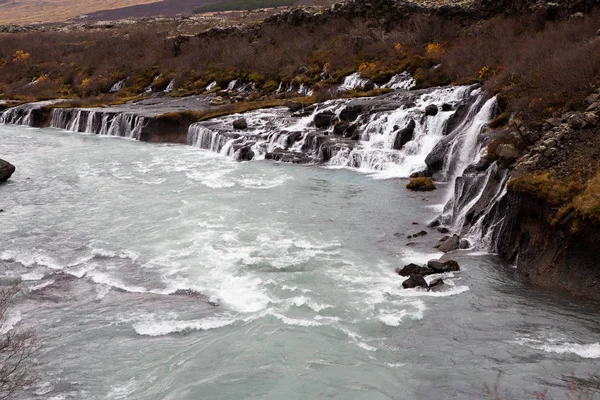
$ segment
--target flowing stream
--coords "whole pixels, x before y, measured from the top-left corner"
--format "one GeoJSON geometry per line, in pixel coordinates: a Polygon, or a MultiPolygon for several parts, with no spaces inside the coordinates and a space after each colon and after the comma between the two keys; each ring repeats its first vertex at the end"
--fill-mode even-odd
{"type": "Polygon", "coordinates": [[[152,144],[53,129],[0,126],[1,154],[18,167],[14,177],[0,188],[0,273],[4,285],[23,280],[24,289],[4,329],[32,328],[42,344],[33,365],[41,380],[21,398],[62,399],[482,399],[485,383],[493,385],[500,370],[504,372],[499,386],[503,399],[535,398],[534,392],[545,390],[561,399],[566,392],[562,375],[586,376],[596,371],[600,353],[599,305],[526,285],[515,276],[514,269],[488,254],[460,251],[451,256],[461,264],[463,271],[443,276],[447,286],[440,292],[401,289],[402,278],[393,272],[396,267],[442,256],[431,247],[440,235],[425,226],[443,206],[451,184],[427,194],[407,192],[404,179],[377,179],[358,171],[257,161],[238,163],[224,155],[189,146],[152,144]],[[429,234],[416,240],[406,237],[425,228],[429,234]]]}

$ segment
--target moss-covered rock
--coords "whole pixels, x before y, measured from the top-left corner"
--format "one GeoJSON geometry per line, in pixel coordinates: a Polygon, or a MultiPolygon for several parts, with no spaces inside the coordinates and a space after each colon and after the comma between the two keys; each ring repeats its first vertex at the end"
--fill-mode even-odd
{"type": "Polygon", "coordinates": [[[411,178],[409,183],[407,184],[406,188],[410,190],[417,191],[432,191],[436,189],[436,188],[431,178],[425,177],[419,177],[415,178],[411,178]]]}

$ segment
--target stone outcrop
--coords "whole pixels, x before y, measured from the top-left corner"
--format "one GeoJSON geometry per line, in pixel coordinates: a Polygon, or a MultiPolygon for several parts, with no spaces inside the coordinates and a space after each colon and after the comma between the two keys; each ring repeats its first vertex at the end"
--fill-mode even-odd
{"type": "Polygon", "coordinates": [[[16,170],[15,166],[8,162],[4,160],[0,159],[0,183],[7,181],[12,175],[15,171],[16,170]]]}

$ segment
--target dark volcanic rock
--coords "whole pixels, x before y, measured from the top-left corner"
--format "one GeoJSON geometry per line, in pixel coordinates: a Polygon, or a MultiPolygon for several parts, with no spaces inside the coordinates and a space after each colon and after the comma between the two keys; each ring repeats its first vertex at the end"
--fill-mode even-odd
{"type": "Polygon", "coordinates": [[[326,112],[317,113],[314,118],[314,122],[315,126],[316,127],[320,129],[325,129],[330,127],[334,122],[336,117],[334,112],[330,111],[324,111],[326,112]]]}
{"type": "Polygon", "coordinates": [[[348,122],[352,122],[356,120],[363,110],[362,106],[360,105],[351,105],[346,107],[340,112],[340,113],[339,117],[341,121],[348,122]]]}
{"type": "Polygon", "coordinates": [[[14,173],[16,168],[11,164],[8,162],[4,160],[0,159],[0,182],[4,182],[8,180],[12,175],[14,173]]]}
{"type": "Polygon", "coordinates": [[[255,154],[254,153],[250,146],[245,146],[236,151],[235,156],[235,160],[238,161],[249,161],[253,159],[255,154]]]}
{"type": "Polygon", "coordinates": [[[434,116],[438,114],[439,110],[437,106],[433,104],[429,104],[425,109],[425,115],[428,116],[434,116]]]}
{"type": "Polygon", "coordinates": [[[437,291],[441,289],[444,285],[445,284],[442,278],[437,278],[430,283],[428,289],[432,291],[437,291]]]}
{"type": "Polygon", "coordinates": [[[458,235],[453,235],[455,236],[442,238],[437,246],[434,246],[437,248],[441,251],[445,253],[452,251],[453,251],[459,248],[460,240],[458,235]]]}
{"type": "Polygon", "coordinates": [[[234,121],[233,124],[234,129],[237,129],[242,130],[247,128],[248,127],[247,122],[245,118],[239,118],[234,121]]]}
{"type": "Polygon", "coordinates": [[[400,150],[407,143],[412,140],[414,136],[414,132],[416,125],[415,121],[411,120],[407,126],[402,129],[398,132],[394,142],[393,147],[396,150],[400,150]]]}
{"type": "Polygon", "coordinates": [[[396,271],[399,275],[404,276],[418,275],[423,276],[430,275],[435,272],[429,268],[425,266],[420,266],[416,264],[412,263],[405,266],[401,269],[397,267],[396,271]]]}
{"type": "Polygon", "coordinates": [[[447,111],[451,111],[452,109],[452,105],[447,103],[443,103],[441,107],[442,111],[447,112],[447,111]]]}
{"type": "Polygon", "coordinates": [[[427,262],[427,267],[436,273],[440,273],[453,272],[460,271],[460,266],[456,261],[452,260],[445,261],[435,260],[431,260],[427,262]]]}
{"type": "Polygon", "coordinates": [[[409,279],[405,280],[402,284],[402,287],[405,289],[415,288],[418,287],[429,288],[429,286],[423,276],[419,275],[411,275],[409,279]]]}

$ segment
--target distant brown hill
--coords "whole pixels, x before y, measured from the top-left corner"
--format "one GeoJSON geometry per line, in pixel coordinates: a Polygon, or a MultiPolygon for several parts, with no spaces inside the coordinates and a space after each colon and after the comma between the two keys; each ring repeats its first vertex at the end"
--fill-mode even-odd
{"type": "Polygon", "coordinates": [[[223,0],[164,0],[153,3],[133,5],[114,9],[107,9],[87,14],[87,20],[116,20],[124,18],[135,17],[135,18],[160,15],[171,16],[184,13],[192,13],[200,7],[209,6],[218,3],[223,0]]]}
{"type": "MultiPolygon", "coordinates": [[[[22,24],[46,22],[58,22],[77,17],[82,15],[96,12],[102,10],[107,10],[154,3],[163,3],[159,0],[105,0],[101,1],[95,0],[46,0],[42,1],[36,0],[0,0],[0,24],[22,24]]],[[[208,3],[201,0],[196,0],[196,6],[208,3]]]]}

